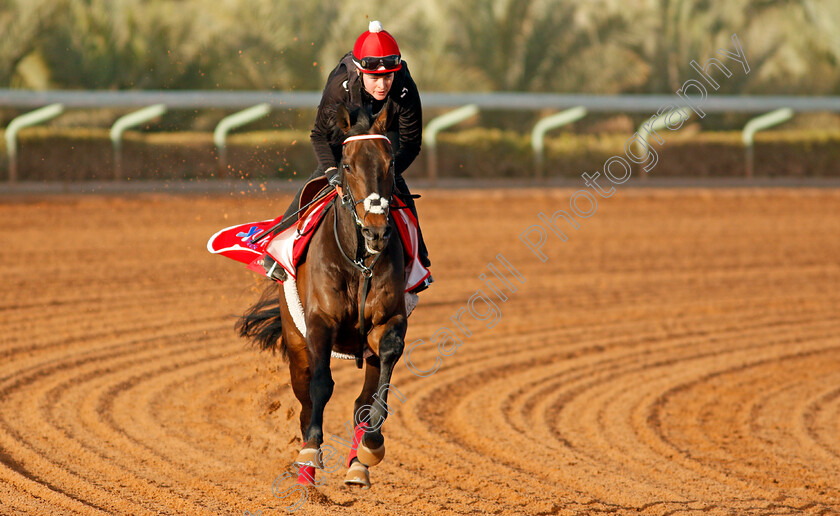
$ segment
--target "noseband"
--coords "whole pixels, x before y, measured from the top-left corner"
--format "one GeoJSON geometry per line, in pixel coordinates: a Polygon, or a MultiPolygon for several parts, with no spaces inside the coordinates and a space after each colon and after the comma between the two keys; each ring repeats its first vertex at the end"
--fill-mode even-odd
{"type": "MultiPolygon", "coordinates": [[[[365,202],[365,200],[359,201],[355,200],[350,189],[345,182],[345,170],[349,169],[349,165],[345,164],[342,159],[340,166],[340,178],[342,193],[342,206],[350,210],[353,214],[354,219],[358,227],[363,227],[363,223],[356,210],[356,206],[365,202]]],[[[392,144],[387,136],[379,134],[364,134],[349,137],[344,140],[343,145],[356,141],[381,139],[388,142],[389,152],[392,144]]],[[[394,161],[392,156],[390,164],[391,169],[393,172],[394,161]]],[[[391,198],[389,197],[386,205],[390,206],[391,198]]],[[[392,188],[392,198],[395,188],[392,188]]],[[[389,217],[386,214],[386,222],[389,217]]]]}

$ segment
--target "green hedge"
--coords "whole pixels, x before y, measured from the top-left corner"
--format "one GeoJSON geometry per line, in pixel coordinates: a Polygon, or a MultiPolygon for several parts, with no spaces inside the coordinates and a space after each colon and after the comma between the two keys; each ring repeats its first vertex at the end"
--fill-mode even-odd
{"type": "MultiPolygon", "coordinates": [[[[309,176],[316,164],[306,131],[269,131],[231,135],[228,140],[227,167],[221,171],[211,133],[126,133],[123,145],[123,177],[130,180],[213,178],[296,178],[309,176]]],[[[41,127],[21,130],[18,148],[18,178],[22,181],[59,181],[106,180],[114,177],[114,158],[108,131],[104,129],[61,129],[41,127]]],[[[533,177],[534,169],[529,135],[507,131],[478,128],[439,134],[439,177],[533,177]]],[[[755,150],[755,176],[840,177],[840,131],[771,131],[757,134],[755,150]]],[[[661,177],[739,177],[745,175],[745,155],[740,132],[679,133],[661,133],[666,140],[664,145],[653,144],[660,161],[650,175],[661,177]]],[[[562,133],[546,138],[546,177],[577,177],[582,173],[599,171],[610,156],[624,154],[624,145],[630,135],[562,133]]],[[[412,177],[425,177],[427,156],[424,150],[409,172],[412,177]]],[[[4,148],[0,153],[0,182],[8,178],[8,162],[4,148]]]]}
{"type": "MultiPolygon", "coordinates": [[[[146,133],[126,132],[122,145],[122,177],[131,180],[157,179],[228,178],[291,178],[304,174],[308,177],[316,163],[310,146],[308,132],[272,131],[263,133],[231,134],[227,142],[226,167],[221,168],[211,133],[146,133]]],[[[23,181],[96,180],[109,180],[115,177],[115,159],[108,129],[66,129],[32,128],[21,131],[18,144],[18,179],[23,181]]],[[[8,163],[4,147],[0,178],[8,179],[8,163]]]]}
{"type": "MultiPolygon", "coordinates": [[[[458,133],[441,134],[439,138],[440,176],[477,177],[520,177],[533,175],[534,164],[529,135],[494,130],[474,129],[458,133]]],[[[754,174],[758,177],[840,177],[840,131],[770,131],[756,135],[754,154],[754,174]]],[[[651,143],[652,148],[658,153],[659,162],[650,173],[651,177],[743,177],[745,173],[745,152],[740,132],[714,132],[690,134],[660,132],[665,144],[651,143]]],[[[545,140],[545,175],[549,177],[577,177],[582,173],[602,170],[606,160],[615,155],[624,156],[624,146],[630,135],[565,133],[545,140]]]]}

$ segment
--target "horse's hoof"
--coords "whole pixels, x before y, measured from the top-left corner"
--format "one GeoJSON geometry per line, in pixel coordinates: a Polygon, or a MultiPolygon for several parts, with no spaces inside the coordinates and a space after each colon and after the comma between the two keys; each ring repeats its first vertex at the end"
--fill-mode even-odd
{"type": "Polygon", "coordinates": [[[357,449],[357,458],[365,465],[369,467],[374,466],[380,463],[384,457],[385,453],[385,449],[384,442],[378,449],[371,449],[365,446],[363,442],[360,442],[357,449]]]}
{"type": "Polygon", "coordinates": [[[371,485],[369,477],[369,472],[368,467],[359,461],[354,461],[349,468],[344,481],[347,486],[358,486],[362,489],[369,489],[371,485]]]}
{"type": "Polygon", "coordinates": [[[320,460],[321,459],[318,448],[305,448],[300,451],[298,456],[294,463],[295,467],[308,466],[312,466],[318,469],[323,469],[323,465],[320,460]]]}

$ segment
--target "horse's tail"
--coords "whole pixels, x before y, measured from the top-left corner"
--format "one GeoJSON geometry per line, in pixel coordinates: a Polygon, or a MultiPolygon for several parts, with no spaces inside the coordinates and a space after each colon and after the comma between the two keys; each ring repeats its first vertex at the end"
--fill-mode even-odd
{"type": "Polygon", "coordinates": [[[281,311],[277,283],[271,281],[264,289],[259,300],[240,317],[235,327],[240,336],[249,340],[263,350],[277,351],[278,347],[284,359],[288,359],[288,353],[285,343],[282,339],[281,311]]]}

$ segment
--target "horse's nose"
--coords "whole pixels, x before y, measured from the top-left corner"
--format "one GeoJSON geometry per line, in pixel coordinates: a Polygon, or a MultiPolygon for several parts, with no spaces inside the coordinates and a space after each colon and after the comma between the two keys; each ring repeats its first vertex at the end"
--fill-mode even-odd
{"type": "Polygon", "coordinates": [[[366,240],[371,241],[387,240],[391,233],[391,227],[388,225],[381,227],[362,227],[362,234],[366,240]]]}
{"type": "Polygon", "coordinates": [[[389,224],[381,227],[362,227],[362,234],[371,250],[380,251],[384,248],[384,246],[391,234],[391,228],[389,224]]]}

